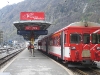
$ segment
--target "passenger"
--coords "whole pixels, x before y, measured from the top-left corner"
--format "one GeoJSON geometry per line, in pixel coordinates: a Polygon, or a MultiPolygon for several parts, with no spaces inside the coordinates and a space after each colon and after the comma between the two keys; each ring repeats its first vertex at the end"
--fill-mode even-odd
{"type": "Polygon", "coordinates": [[[34,47],[31,43],[31,50],[32,48],[34,52],[34,47]]]}
{"type": "Polygon", "coordinates": [[[36,57],[34,55],[34,45],[32,44],[31,43],[32,55],[32,56],[36,57]]]}

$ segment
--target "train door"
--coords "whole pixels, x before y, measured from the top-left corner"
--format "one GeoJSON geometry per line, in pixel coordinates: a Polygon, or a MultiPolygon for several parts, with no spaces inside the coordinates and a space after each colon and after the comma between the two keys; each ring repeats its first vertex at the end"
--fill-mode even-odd
{"type": "Polygon", "coordinates": [[[75,32],[71,32],[70,35],[70,50],[71,48],[70,53],[69,58],[70,56],[72,60],[74,60],[78,61],[80,58],[80,54],[82,49],[81,38],[82,40],[82,35],[79,33],[75,32]]]}
{"type": "Polygon", "coordinates": [[[62,31],[61,34],[61,59],[65,60],[64,59],[64,51],[65,53],[64,48],[64,31],[62,31]]]}
{"type": "Polygon", "coordinates": [[[90,58],[90,32],[89,31],[87,32],[83,32],[83,39],[82,52],[82,58],[90,58]]]}

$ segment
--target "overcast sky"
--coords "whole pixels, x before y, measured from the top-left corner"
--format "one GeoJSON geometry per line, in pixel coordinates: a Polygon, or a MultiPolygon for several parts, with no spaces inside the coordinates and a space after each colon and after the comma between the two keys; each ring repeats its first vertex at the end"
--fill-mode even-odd
{"type": "Polygon", "coordinates": [[[0,9],[7,5],[10,5],[16,3],[23,1],[25,0],[0,0],[0,9]]]}

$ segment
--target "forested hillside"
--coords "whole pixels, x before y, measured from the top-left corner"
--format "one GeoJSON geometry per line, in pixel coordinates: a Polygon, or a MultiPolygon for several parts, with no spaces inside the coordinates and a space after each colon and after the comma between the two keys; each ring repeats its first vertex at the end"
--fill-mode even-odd
{"type": "Polygon", "coordinates": [[[48,28],[49,32],[50,33],[51,33],[69,24],[73,22],[87,20],[85,21],[90,21],[100,23],[100,0],[24,0],[24,1],[17,4],[9,5],[1,9],[0,10],[0,30],[2,30],[6,32],[5,35],[7,35],[8,38],[12,38],[13,37],[14,38],[13,39],[18,38],[18,36],[14,34],[16,34],[16,29],[13,24],[14,21],[19,21],[20,12],[25,11],[34,12],[38,11],[39,13],[40,11],[45,12],[46,17],[45,20],[51,22],[53,25],[48,28]],[[8,35],[9,34],[11,35],[8,35]],[[16,36],[14,37],[13,36],[16,36]]]}

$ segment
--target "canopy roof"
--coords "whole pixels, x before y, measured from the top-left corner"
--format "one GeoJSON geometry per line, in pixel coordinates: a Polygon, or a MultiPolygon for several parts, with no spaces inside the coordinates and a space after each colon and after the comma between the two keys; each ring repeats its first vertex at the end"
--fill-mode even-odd
{"type": "Polygon", "coordinates": [[[19,30],[24,30],[25,26],[40,26],[41,31],[42,30],[46,30],[51,24],[50,22],[42,21],[15,21],[17,22],[13,22],[15,27],[19,30]]]}
{"type": "MultiPolygon", "coordinates": [[[[18,29],[16,30],[25,30],[25,26],[39,26],[40,28],[40,30],[45,30],[52,24],[50,22],[42,21],[15,21],[17,22],[13,22],[14,26],[18,29]]],[[[24,39],[26,40],[30,40],[30,35],[24,36],[23,34],[24,39]]],[[[40,36],[41,35],[35,35],[34,39],[35,38],[36,38],[40,36]]]]}

